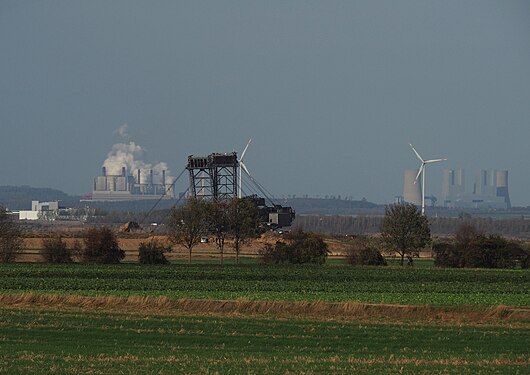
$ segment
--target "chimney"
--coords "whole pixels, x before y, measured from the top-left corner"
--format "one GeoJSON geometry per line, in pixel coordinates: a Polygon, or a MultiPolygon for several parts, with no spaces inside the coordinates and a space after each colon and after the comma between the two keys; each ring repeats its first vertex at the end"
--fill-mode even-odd
{"type": "Polygon", "coordinates": [[[162,185],[165,186],[166,182],[165,183],[166,177],[166,172],[164,169],[162,172],[162,185]]]}
{"type": "Polygon", "coordinates": [[[149,184],[152,185],[153,185],[153,171],[151,168],[150,173],[149,184]]]}
{"type": "Polygon", "coordinates": [[[140,184],[141,182],[141,171],[142,170],[138,169],[138,174],[137,172],[138,176],[137,175],[138,179],[137,183],[140,184]]]}
{"type": "Polygon", "coordinates": [[[125,177],[126,175],[126,168],[124,167],[122,167],[122,176],[125,177]]]}
{"type": "Polygon", "coordinates": [[[104,165],[102,168],[102,176],[106,176],[107,175],[106,171],[106,167],[104,165]]]}

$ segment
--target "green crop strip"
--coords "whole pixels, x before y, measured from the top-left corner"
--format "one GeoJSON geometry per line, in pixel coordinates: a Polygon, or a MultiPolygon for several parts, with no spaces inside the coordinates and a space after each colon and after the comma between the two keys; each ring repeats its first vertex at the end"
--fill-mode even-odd
{"type": "Polygon", "coordinates": [[[109,265],[88,265],[4,264],[0,267],[0,293],[41,293],[126,296],[133,295],[164,296],[179,298],[220,299],[338,301],[350,301],[374,303],[446,305],[490,305],[530,306],[530,272],[526,270],[473,270],[428,268],[406,269],[395,267],[378,268],[372,267],[352,267],[341,265],[317,266],[268,266],[259,264],[229,265],[222,266],[209,264],[191,265],[145,266],[133,264],[109,265]]]}

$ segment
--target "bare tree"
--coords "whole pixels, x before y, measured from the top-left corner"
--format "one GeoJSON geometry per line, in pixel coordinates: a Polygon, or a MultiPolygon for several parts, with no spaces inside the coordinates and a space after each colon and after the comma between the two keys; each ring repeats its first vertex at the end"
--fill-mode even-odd
{"type": "Polygon", "coordinates": [[[216,244],[220,253],[220,263],[223,264],[224,260],[224,248],[226,239],[229,233],[229,229],[230,224],[229,217],[229,204],[226,202],[214,202],[211,207],[210,213],[211,221],[211,231],[214,235],[216,244]]]}
{"type": "Polygon", "coordinates": [[[187,201],[185,205],[171,210],[168,226],[168,235],[172,243],[183,246],[189,251],[189,263],[191,263],[192,255],[192,249],[200,242],[201,238],[207,234],[210,226],[209,204],[203,200],[196,199],[192,198],[187,201]]]}
{"type": "Polygon", "coordinates": [[[253,202],[247,199],[233,198],[228,205],[228,211],[229,233],[232,240],[232,245],[236,255],[236,263],[239,263],[239,257],[241,246],[260,234],[260,226],[259,213],[257,208],[253,203],[253,202]]]}
{"type": "Polygon", "coordinates": [[[409,203],[403,204],[396,204],[385,207],[385,216],[382,223],[381,232],[383,243],[388,250],[398,254],[401,258],[401,265],[402,267],[405,255],[419,255],[419,251],[427,245],[431,241],[429,225],[426,217],[422,215],[416,206],[409,203]]]}
{"type": "Polygon", "coordinates": [[[8,214],[6,209],[0,206],[0,262],[5,263],[14,262],[16,259],[23,245],[23,241],[20,237],[20,230],[18,226],[8,214]]]}

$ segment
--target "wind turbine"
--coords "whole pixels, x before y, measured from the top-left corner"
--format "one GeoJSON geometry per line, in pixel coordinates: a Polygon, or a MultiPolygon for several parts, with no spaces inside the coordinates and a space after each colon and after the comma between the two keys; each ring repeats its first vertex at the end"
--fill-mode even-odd
{"type": "Polygon", "coordinates": [[[243,159],[247,150],[249,146],[253,139],[249,139],[243,151],[239,160],[238,159],[239,165],[239,179],[238,194],[238,198],[242,198],[242,174],[243,170],[249,175],[250,175],[248,171],[248,170],[243,162],[243,159]]]}
{"type": "Polygon", "coordinates": [[[425,160],[423,159],[413,146],[412,144],[409,144],[415,154],[420,161],[421,161],[421,165],[419,169],[418,173],[415,179],[416,184],[421,173],[422,177],[422,191],[421,196],[422,200],[421,205],[421,211],[422,215],[425,215],[425,173],[426,165],[429,164],[437,162],[445,161],[448,159],[446,158],[433,159],[425,160]]]}

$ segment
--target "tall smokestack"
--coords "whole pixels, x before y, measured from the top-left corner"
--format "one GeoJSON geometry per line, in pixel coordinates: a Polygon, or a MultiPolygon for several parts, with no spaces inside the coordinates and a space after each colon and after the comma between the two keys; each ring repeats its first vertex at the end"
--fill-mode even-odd
{"type": "Polygon", "coordinates": [[[106,167],[104,165],[102,168],[102,176],[106,176],[107,175],[106,171],[106,167]]]}
{"type": "Polygon", "coordinates": [[[137,174],[138,179],[137,183],[140,184],[141,182],[141,171],[142,170],[138,169],[137,174]]]}
{"type": "Polygon", "coordinates": [[[124,176],[125,178],[126,174],[126,167],[122,167],[122,176],[124,176]]]}
{"type": "Polygon", "coordinates": [[[153,170],[151,169],[150,171],[149,184],[152,185],[153,185],[153,170]]]}
{"type": "Polygon", "coordinates": [[[166,177],[166,172],[164,169],[162,172],[162,184],[164,187],[165,189],[165,187],[166,181],[165,183],[166,177]]]}

